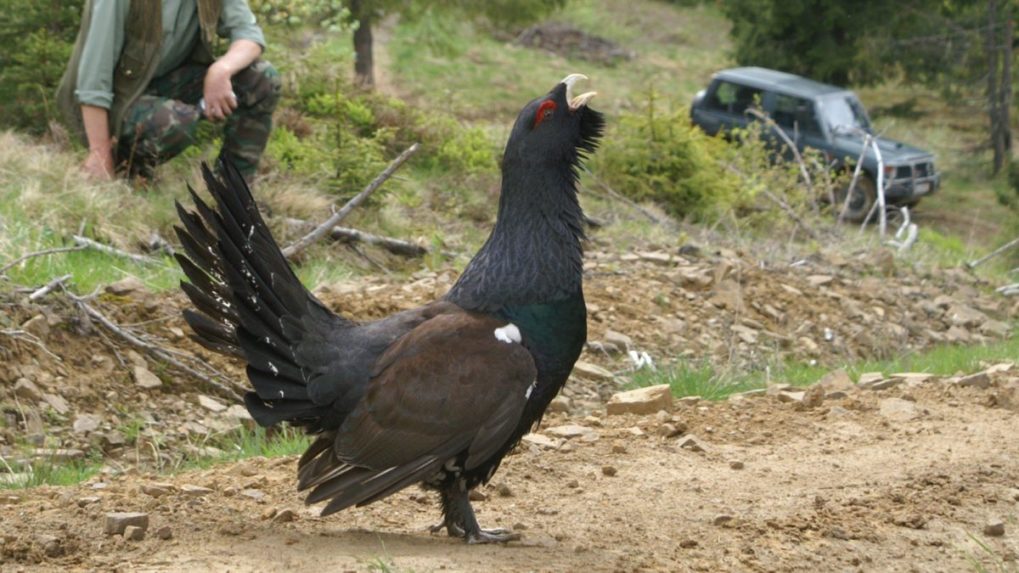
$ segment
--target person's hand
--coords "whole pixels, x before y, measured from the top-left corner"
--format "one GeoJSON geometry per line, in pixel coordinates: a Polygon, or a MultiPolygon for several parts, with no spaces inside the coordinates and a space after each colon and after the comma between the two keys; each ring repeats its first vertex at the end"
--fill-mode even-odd
{"type": "Polygon", "coordinates": [[[112,180],[115,172],[113,154],[111,149],[107,148],[105,149],[96,149],[90,150],[88,155],[82,166],[82,169],[90,179],[98,181],[108,181],[112,180]]]}
{"type": "Polygon", "coordinates": [[[205,102],[205,116],[212,121],[220,121],[226,119],[238,106],[237,100],[232,90],[230,71],[215,63],[209,67],[204,79],[203,95],[205,102]]]}

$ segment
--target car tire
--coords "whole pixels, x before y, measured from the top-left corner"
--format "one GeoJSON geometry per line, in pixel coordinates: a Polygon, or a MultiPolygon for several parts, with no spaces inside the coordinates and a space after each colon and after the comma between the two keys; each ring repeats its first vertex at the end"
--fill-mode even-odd
{"type": "Polygon", "coordinates": [[[836,213],[841,213],[845,204],[845,211],[842,215],[843,220],[858,223],[864,221],[875,203],[877,196],[875,183],[868,175],[862,175],[858,180],[853,191],[853,196],[846,206],[846,196],[849,184],[835,192],[836,203],[835,208],[836,213]]]}

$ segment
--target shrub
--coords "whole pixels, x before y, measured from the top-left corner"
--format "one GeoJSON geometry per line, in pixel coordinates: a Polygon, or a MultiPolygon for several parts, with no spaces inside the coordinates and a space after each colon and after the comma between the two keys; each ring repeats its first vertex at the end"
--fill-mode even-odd
{"type": "Polygon", "coordinates": [[[35,133],[45,132],[49,120],[55,117],[53,95],[65,68],[78,30],[83,0],[6,0],[0,24],[0,43],[5,47],[0,52],[0,127],[16,128],[35,133]]]}
{"type": "Polygon", "coordinates": [[[679,108],[666,113],[658,113],[653,96],[643,110],[622,115],[614,128],[607,133],[602,148],[594,157],[594,165],[600,177],[617,190],[637,200],[653,200],[677,217],[700,219],[733,206],[739,195],[739,180],[724,169],[721,159],[727,154],[723,140],[709,137],[689,123],[687,108],[679,108]]]}

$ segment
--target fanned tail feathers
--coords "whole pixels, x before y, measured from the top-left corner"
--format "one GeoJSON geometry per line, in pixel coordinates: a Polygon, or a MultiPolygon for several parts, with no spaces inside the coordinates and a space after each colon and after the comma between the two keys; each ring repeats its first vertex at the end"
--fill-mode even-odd
{"type": "Polygon", "coordinates": [[[304,335],[301,319],[321,309],[296,277],[269,231],[243,178],[229,161],[221,161],[218,177],[203,163],[203,177],[217,209],[212,208],[189,187],[197,212],[189,212],[177,202],[176,206],[182,225],[175,228],[186,255],[175,255],[189,281],[180,284],[196,309],[185,311],[184,316],[194,333],[193,338],[209,349],[243,358],[248,363],[247,372],[255,390],[245,397],[245,403],[255,419],[264,426],[287,421],[314,429],[316,422],[329,408],[309,400],[307,386],[310,374],[303,370],[295,355],[295,349],[304,335]]]}

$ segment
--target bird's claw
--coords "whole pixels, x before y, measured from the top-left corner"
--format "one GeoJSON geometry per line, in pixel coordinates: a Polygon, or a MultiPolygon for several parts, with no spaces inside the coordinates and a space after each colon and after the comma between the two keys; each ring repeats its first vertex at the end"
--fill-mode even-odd
{"type": "Polygon", "coordinates": [[[468,534],[466,540],[468,544],[503,543],[511,541],[516,541],[521,539],[521,534],[513,532],[511,530],[501,529],[480,530],[475,534],[468,534]]]}

